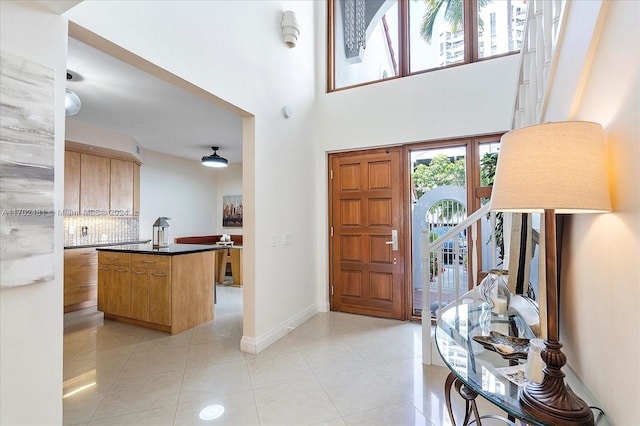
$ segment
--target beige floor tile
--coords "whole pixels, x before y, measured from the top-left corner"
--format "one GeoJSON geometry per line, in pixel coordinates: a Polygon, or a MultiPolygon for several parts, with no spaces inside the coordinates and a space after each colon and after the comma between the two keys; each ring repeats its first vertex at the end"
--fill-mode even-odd
{"type": "Polygon", "coordinates": [[[215,315],[214,320],[193,329],[192,344],[197,345],[222,342],[239,342],[242,336],[242,332],[237,325],[234,316],[230,315],[215,315]]]}
{"type": "Polygon", "coordinates": [[[303,356],[317,377],[336,374],[370,366],[358,353],[345,344],[336,344],[338,345],[329,346],[302,352],[303,356]]]}
{"type": "Polygon", "coordinates": [[[96,410],[106,396],[106,392],[100,392],[95,387],[83,389],[85,390],[63,399],[63,425],[78,425],[88,423],[94,415],[96,410]]]}
{"type": "Polygon", "coordinates": [[[91,331],[90,329],[85,332],[77,333],[79,332],[73,333],[65,334],[63,340],[63,358],[65,362],[73,360],[76,356],[87,344],[89,337],[90,339],[91,331]]]}
{"type": "Polygon", "coordinates": [[[187,368],[184,376],[181,393],[181,401],[199,400],[205,398],[238,393],[252,390],[248,369],[246,362],[242,361],[224,364],[212,365],[200,368],[187,368]]]}
{"type": "Polygon", "coordinates": [[[126,377],[117,379],[96,411],[93,419],[100,419],[171,406],[177,404],[179,397],[184,372],[181,370],[171,372],[135,377],[126,377]]]}
{"type": "Polygon", "coordinates": [[[400,403],[369,410],[349,416],[345,418],[346,424],[350,426],[396,426],[400,425],[423,426],[433,426],[431,422],[419,411],[412,405],[406,401],[400,403]]]}
{"type": "Polygon", "coordinates": [[[257,413],[253,392],[248,391],[229,395],[225,395],[197,400],[180,402],[178,408],[174,425],[179,426],[206,425],[225,426],[259,426],[260,424],[257,413]],[[214,419],[208,419],[207,414],[212,413],[220,413],[222,406],[223,410],[221,416],[214,419]]]}
{"type": "Polygon", "coordinates": [[[252,385],[254,389],[302,380],[309,379],[314,377],[312,370],[299,352],[268,355],[247,360],[252,385]]]}
{"type": "Polygon", "coordinates": [[[187,368],[197,368],[211,365],[231,363],[245,360],[245,354],[240,350],[239,339],[226,342],[213,342],[206,344],[195,344],[191,345],[187,361],[187,368]]]}
{"type": "Polygon", "coordinates": [[[189,353],[189,347],[177,347],[179,348],[161,349],[150,351],[136,352],[131,355],[120,373],[120,377],[134,377],[174,371],[184,371],[187,361],[189,353]]]}
{"type": "Polygon", "coordinates": [[[177,404],[166,407],[145,411],[138,412],[126,415],[113,417],[92,421],[89,424],[89,426],[121,426],[125,425],[146,426],[170,426],[174,424],[175,415],[177,406],[177,404]]]}
{"type": "MultiPolygon", "coordinates": [[[[403,397],[409,400],[422,396],[425,392],[425,389],[432,384],[429,378],[431,369],[440,367],[427,366],[423,365],[421,357],[378,364],[373,367],[388,383],[401,393],[403,397]]],[[[444,382],[444,381],[436,383],[439,387],[444,382]]]]}
{"type": "MultiPolygon", "coordinates": [[[[242,332],[242,288],[218,286],[218,299],[214,320],[174,336],[137,326],[102,319],[102,313],[91,308],[65,315],[64,356],[64,394],[78,390],[63,400],[64,425],[193,425],[200,424],[246,426],[259,425],[314,425],[318,426],[373,425],[452,425],[445,407],[444,382],[449,370],[443,367],[423,366],[421,361],[421,329],[420,324],[333,312],[319,313],[259,354],[247,354],[239,351],[242,332]],[[215,405],[224,406],[224,413],[217,419],[204,420],[200,417],[202,410],[215,405]]],[[[481,414],[501,412],[488,402],[479,399],[481,414]]],[[[464,402],[454,394],[454,409],[459,419],[463,412],[464,402]]]]}
{"type": "Polygon", "coordinates": [[[387,383],[388,382],[371,367],[329,376],[318,377],[320,382],[338,410],[343,417],[363,411],[395,403],[401,402],[403,398],[400,393],[387,383]]]}
{"type": "Polygon", "coordinates": [[[95,383],[98,390],[106,393],[122,370],[129,359],[129,354],[122,356],[118,356],[104,357],[99,360],[93,359],[84,359],[66,362],[63,365],[63,396],[89,384],[95,383]]]}
{"type": "Polygon", "coordinates": [[[332,420],[320,422],[318,423],[313,423],[312,426],[347,426],[347,425],[344,420],[340,417],[332,420]]]}
{"type": "Polygon", "coordinates": [[[255,398],[261,425],[266,426],[305,426],[335,419],[339,417],[339,413],[325,392],[323,388],[316,379],[312,379],[258,389],[254,391],[255,398]]]}
{"type": "Polygon", "coordinates": [[[301,325],[290,333],[288,335],[299,350],[311,350],[326,346],[330,346],[343,343],[346,335],[344,332],[339,332],[334,330],[324,321],[318,320],[316,315],[307,321],[313,324],[306,327],[306,323],[301,325]]]}
{"type": "Polygon", "coordinates": [[[153,351],[160,349],[166,349],[182,347],[187,347],[191,345],[193,330],[187,330],[183,332],[175,335],[170,335],[164,332],[158,331],[152,331],[144,337],[144,340],[137,345],[135,352],[153,351]]]}
{"type": "Polygon", "coordinates": [[[415,357],[413,350],[405,345],[382,338],[376,337],[363,340],[364,339],[353,340],[348,340],[346,343],[371,365],[382,363],[412,359],[415,357]]]}
{"type": "Polygon", "coordinates": [[[283,354],[283,353],[298,352],[299,348],[295,345],[292,339],[288,336],[284,336],[264,350],[258,354],[252,354],[246,353],[245,356],[248,359],[253,359],[257,357],[261,357],[266,355],[283,354]]]}
{"type": "Polygon", "coordinates": [[[133,336],[129,334],[121,334],[106,327],[98,330],[87,339],[87,342],[74,358],[77,359],[95,359],[103,357],[107,357],[121,355],[129,355],[134,351],[136,347],[143,339],[143,335],[133,336]]]}

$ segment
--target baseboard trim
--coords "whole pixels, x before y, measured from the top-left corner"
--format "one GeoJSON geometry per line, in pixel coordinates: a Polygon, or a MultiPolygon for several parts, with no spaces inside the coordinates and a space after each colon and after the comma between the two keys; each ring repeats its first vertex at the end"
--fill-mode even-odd
{"type": "Polygon", "coordinates": [[[330,311],[330,306],[329,302],[328,302],[322,301],[324,302],[319,303],[318,307],[318,311],[321,312],[325,313],[330,311]]]}
{"type": "Polygon", "coordinates": [[[256,354],[262,351],[278,340],[286,335],[293,329],[300,325],[311,318],[319,312],[318,306],[317,302],[313,304],[287,320],[282,322],[265,333],[257,337],[243,336],[240,343],[240,347],[241,351],[253,354],[256,354]]]}

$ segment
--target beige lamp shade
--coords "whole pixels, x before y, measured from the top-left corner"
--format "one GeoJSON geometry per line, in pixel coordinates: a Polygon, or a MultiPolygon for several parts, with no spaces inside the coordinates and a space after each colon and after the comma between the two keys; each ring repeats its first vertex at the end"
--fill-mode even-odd
{"type": "Polygon", "coordinates": [[[491,201],[492,210],[520,212],[541,212],[546,209],[553,210],[557,213],[590,213],[611,211],[605,148],[602,125],[590,122],[556,122],[531,126],[509,132],[502,136],[491,201]]]}

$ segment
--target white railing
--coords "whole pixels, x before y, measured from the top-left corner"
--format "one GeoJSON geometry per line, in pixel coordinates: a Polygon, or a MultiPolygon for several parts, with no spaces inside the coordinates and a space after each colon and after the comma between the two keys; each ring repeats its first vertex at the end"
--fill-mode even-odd
{"type": "MultiPolygon", "coordinates": [[[[469,290],[469,276],[473,287],[478,285],[478,273],[481,269],[477,256],[479,244],[483,244],[481,236],[481,222],[489,215],[488,225],[491,230],[495,229],[495,212],[491,212],[491,206],[488,202],[478,210],[469,215],[466,219],[451,228],[445,233],[431,242],[428,234],[421,236],[421,253],[425,253],[422,259],[422,292],[423,296],[422,317],[423,343],[423,364],[441,364],[440,357],[433,354],[432,323],[431,313],[439,315],[440,308],[455,300],[469,290]],[[453,262],[447,266],[454,268],[452,274],[439,273],[434,275],[435,281],[432,281],[431,271],[431,263],[435,256],[438,265],[444,265],[444,256],[452,256],[453,262]],[[459,243],[458,237],[461,233],[470,237],[470,245],[466,248],[459,243]],[[453,240],[453,249],[445,248],[445,244],[453,240]],[[466,255],[462,266],[458,265],[458,259],[466,255]],[[436,288],[434,293],[432,290],[432,282],[436,288]]],[[[491,238],[489,252],[494,254],[489,263],[495,267],[497,259],[495,238],[491,238]]]]}
{"type": "Polygon", "coordinates": [[[541,123],[544,118],[545,99],[547,99],[550,87],[549,82],[553,77],[556,49],[561,32],[566,2],[565,0],[530,0],[528,8],[521,51],[521,64],[512,125],[514,129],[541,123]]]}
{"type": "MultiPolygon", "coordinates": [[[[469,283],[468,272],[473,287],[478,285],[478,273],[480,269],[477,254],[481,220],[488,215],[490,216],[489,225],[491,230],[495,228],[495,212],[490,212],[490,202],[470,215],[464,220],[451,228],[431,243],[428,235],[424,235],[421,239],[421,252],[428,254],[422,259],[423,265],[422,289],[423,299],[422,315],[429,317],[429,312],[438,314],[439,308],[449,303],[468,291],[469,283]],[[433,270],[432,261],[436,263],[439,270],[441,265],[445,265],[445,257],[453,258],[452,274],[437,273],[432,276],[431,271],[433,270]],[[461,233],[470,236],[470,247],[465,247],[460,243],[458,237],[461,233]],[[432,291],[431,284],[435,280],[436,294],[435,301],[431,295],[432,291]],[[445,249],[445,244],[452,241],[454,243],[445,249]],[[459,259],[463,262],[462,268],[457,265],[459,259]],[[433,302],[438,308],[432,309],[433,302]],[[465,275],[460,271],[468,271],[465,275]],[[475,255],[468,256],[469,252],[475,255]],[[448,297],[444,297],[445,293],[448,297]]],[[[493,237],[490,242],[491,248],[489,252],[494,254],[491,260],[491,267],[495,266],[497,262],[495,241],[493,237]]]]}

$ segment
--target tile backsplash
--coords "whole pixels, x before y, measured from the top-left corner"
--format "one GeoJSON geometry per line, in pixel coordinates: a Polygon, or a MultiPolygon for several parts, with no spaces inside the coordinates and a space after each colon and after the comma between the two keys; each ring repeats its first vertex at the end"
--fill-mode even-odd
{"type": "Polygon", "coordinates": [[[82,216],[64,217],[64,247],[91,245],[137,241],[139,240],[139,219],[136,217],[102,217],[82,216]],[[83,228],[86,228],[85,235],[83,235],[83,228]]]}

